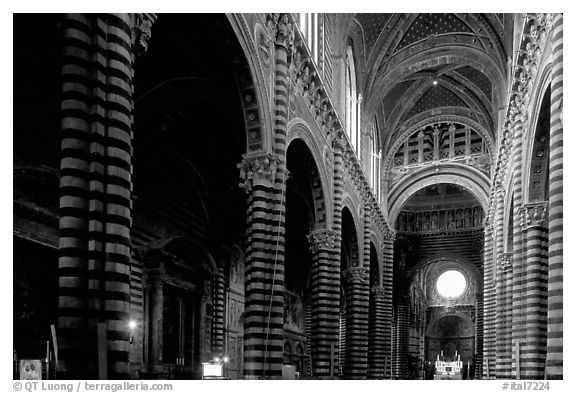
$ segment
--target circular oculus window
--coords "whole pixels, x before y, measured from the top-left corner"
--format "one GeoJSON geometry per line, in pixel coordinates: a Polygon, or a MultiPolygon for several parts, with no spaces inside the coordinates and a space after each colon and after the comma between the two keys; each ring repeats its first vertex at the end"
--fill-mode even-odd
{"type": "Polygon", "coordinates": [[[460,296],[464,293],[467,284],[465,276],[461,272],[457,270],[448,270],[443,273],[437,278],[436,285],[437,290],[440,295],[446,298],[456,298],[460,296]]]}

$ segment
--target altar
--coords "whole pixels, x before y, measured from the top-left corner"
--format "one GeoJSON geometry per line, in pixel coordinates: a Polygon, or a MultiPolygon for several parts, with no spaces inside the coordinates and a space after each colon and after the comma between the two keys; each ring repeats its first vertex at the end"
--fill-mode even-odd
{"type": "Polygon", "coordinates": [[[435,363],[435,368],[434,379],[462,379],[462,372],[463,364],[457,351],[456,350],[453,357],[445,358],[442,350],[441,354],[437,355],[437,359],[435,363]]]}

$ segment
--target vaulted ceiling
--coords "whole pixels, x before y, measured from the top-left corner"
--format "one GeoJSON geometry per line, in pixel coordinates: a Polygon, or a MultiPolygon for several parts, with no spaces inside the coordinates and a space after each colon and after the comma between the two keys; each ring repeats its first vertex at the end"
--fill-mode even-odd
{"type": "Polygon", "coordinates": [[[462,120],[485,130],[487,134],[493,136],[498,120],[498,108],[506,93],[507,63],[511,53],[513,25],[512,14],[460,14],[438,13],[434,14],[339,14],[338,24],[344,29],[343,40],[353,46],[359,82],[364,104],[364,118],[377,117],[382,140],[385,151],[391,147],[402,132],[411,125],[443,116],[443,120],[462,120]]]}

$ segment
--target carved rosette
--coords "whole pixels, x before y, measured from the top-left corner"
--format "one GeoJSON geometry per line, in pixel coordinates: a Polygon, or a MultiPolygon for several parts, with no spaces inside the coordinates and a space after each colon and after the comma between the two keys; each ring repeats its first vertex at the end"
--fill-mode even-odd
{"type": "Polygon", "coordinates": [[[386,291],[384,288],[380,287],[375,287],[371,288],[371,294],[374,300],[377,301],[382,301],[386,299],[386,291]]]}
{"type": "Polygon", "coordinates": [[[546,227],[548,223],[548,204],[537,204],[535,205],[526,205],[520,209],[520,213],[521,225],[522,229],[525,230],[531,227],[546,227]]]}
{"type": "Polygon", "coordinates": [[[250,192],[255,185],[260,185],[271,188],[274,187],[274,183],[276,178],[277,170],[280,160],[277,155],[270,153],[263,153],[265,154],[245,155],[242,162],[237,165],[240,171],[240,181],[239,186],[247,192],[250,192]]]}
{"type": "Polygon", "coordinates": [[[507,271],[511,269],[512,268],[513,254],[511,253],[507,253],[500,255],[497,260],[498,267],[503,271],[507,271]]]}
{"type": "Polygon", "coordinates": [[[360,284],[368,284],[369,280],[369,269],[365,267],[351,267],[343,272],[343,282],[349,285],[360,284]]]}
{"type": "Polygon", "coordinates": [[[132,16],[132,28],[131,26],[132,38],[131,36],[133,50],[136,56],[140,56],[145,54],[148,48],[148,41],[151,36],[151,30],[152,24],[156,21],[157,17],[155,13],[134,13],[132,16]]]}
{"type": "Polygon", "coordinates": [[[328,229],[324,229],[311,232],[307,237],[310,245],[310,249],[313,254],[317,253],[320,251],[332,251],[334,248],[336,243],[339,239],[339,235],[335,231],[328,229]]]}

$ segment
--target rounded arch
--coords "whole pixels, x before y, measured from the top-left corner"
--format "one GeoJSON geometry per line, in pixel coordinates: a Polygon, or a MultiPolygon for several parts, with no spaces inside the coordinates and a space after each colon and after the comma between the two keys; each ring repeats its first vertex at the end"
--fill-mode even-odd
{"type": "Polygon", "coordinates": [[[533,184],[532,179],[538,169],[536,163],[536,154],[535,150],[537,146],[544,147],[544,151],[546,164],[548,165],[550,120],[550,108],[546,109],[542,105],[550,105],[551,78],[552,66],[549,62],[541,72],[538,84],[534,90],[531,102],[535,102],[528,114],[528,120],[529,128],[525,138],[527,145],[523,165],[523,192],[522,199],[524,203],[541,202],[546,199],[548,182],[547,183],[548,172],[548,168],[539,168],[544,177],[544,181],[541,187],[543,191],[537,192],[533,192],[533,184]],[[547,130],[543,130],[539,127],[543,116],[548,118],[547,130]],[[546,139],[540,143],[536,139],[539,137],[545,137],[546,139]],[[532,194],[539,194],[536,201],[532,194]]]}
{"type": "MultiPolygon", "coordinates": [[[[243,68],[249,71],[242,74],[246,79],[246,84],[253,93],[254,102],[257,109],[258,117],[260,124],[252,124],[250,128],[250,134],[261,141],[260,148],[253,150],[271,151],[273,143],[272,135],[264,130],[272,130],[272,120],[270,108],[265,108],[264,104],[269,102],[268,95],[266,87],[269,83],[265,79],[266,72],[258,54],[258,42],[255,46],[255,40],[243,14],[237,13],[227,13],[226,15],[231,26],[242,49],[244,57],[237,67],[236,74],[237,80],[242,80],[240,72],[243,68]]],[[[243,91],[244,95],[242,102],[247,104],[245,91],[243,91]]],[[[246,113],[245,117],[249,118],[250,113],[246,113]]],[[[249,110],[245,106],[245,111],[249,110]]]]}
{"type": "Polygon", "coordinates": [[[476,266],[461,255],[451,254],[445,254],[429,257],[421,260],[411,268],[406,277],[406,282],[410,283],[413,279],[421,270],[438,263],[455,263],[465,268],[469,272],[471,273],[480,289],[483,281],[482,274],[476,266]]]}
{"type": "Polygon", "coordinates": [[[287,144],[286,151],[295,140],[300,140],[305,144],[312,156],[319,178],[315,180],[320,184],[315,187],[321,199],[316,201],[319,208],[322,208],[325,220],[321,225],[317,225],[317,229],[332,227],[332,222],[333,202],[331,198],[327,198],[330,193],[330,186],[331,182],[326,163],[324,159],[325,155],[321,146],[314,134],[303,119],[299,118],[294,118],[289,121],[287,135],[287,144]]]}
{"type": "Polygon", "coordinates": [[[405,176],[401,181],[390,190],[388,199],[389,213],[389,221],[391,226],[395,227],[397,218],[404,205],[414,193],[425,187],[435,184],[442,183],[456,184],[465,188],[476,198],[483,208],[484,212],[488,211],[490,183],[488,178],[482,173],[475,169],[465,165],[452,163],[453,164],[446,164],[434,165],[423,169],[409,176],[405,176]]]}
{"type": "Polygon", "coordinates": [[[348,263],[341,264],[341,270],[343,271],[351,267],[362,266],[361,240],[360,236],[361,232],[358,223],[358,219],[350,203],[343,203],[342,212],[342,222],[341,249],[348,263]]]}
{"type": "Polygon", "coordinates": [[[461,311],[454,311],[444,310],[438,314],[433,317],[429,322],[427,327],[425,331],[425,337],[432,337],[432,332],[438,323],[443,319],[449,317],[457,317],[463,320],[469,328],[473,331],[474,322],[469,314],[461,311]]]}

